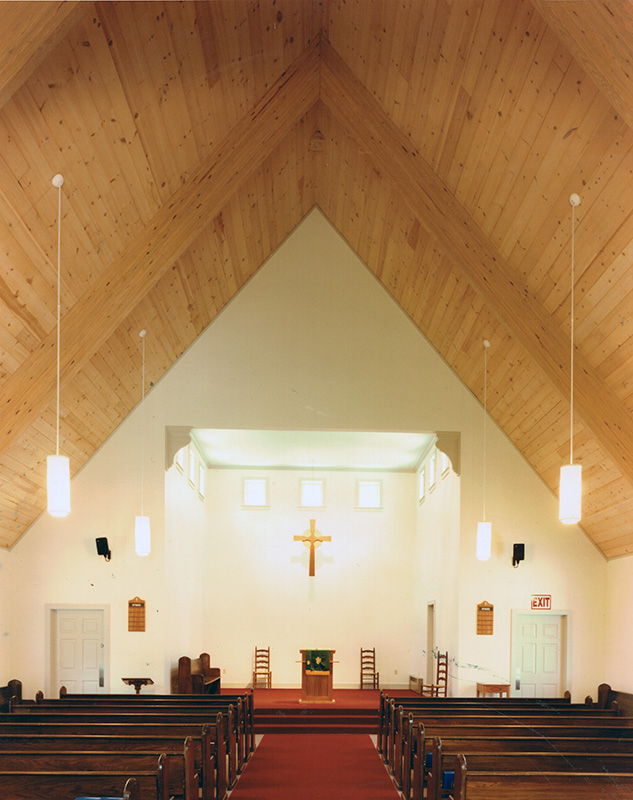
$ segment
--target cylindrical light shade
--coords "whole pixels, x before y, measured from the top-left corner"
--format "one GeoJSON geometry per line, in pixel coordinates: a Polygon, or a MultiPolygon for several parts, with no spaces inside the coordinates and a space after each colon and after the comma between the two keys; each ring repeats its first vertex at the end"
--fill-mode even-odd
{"type": "Polygon", "coordinates": [[[578,464],[569,464],[561,467],[560,474],[559,505],[559,520],[565,524],[574,524],[579,522],[581,518],[581,472],[582,466],[578,464]]]}
{"type": "Polygon", "coordinates": [[[151,549],[150,518],[147,516],[135,516],[135,551],[138,556],[149,556],[151,549]]]}
{"type": "Polygon", "coordinates": [[[478,560],[485,561],[490,559],[491,553],[491,522],[478,522],[476,548],[476,557],[478,560]]]}
{"type": "Polygon", "coordinates": [[[70,483],[69,458],[65,456],[55,455],[47,456],[47,510],[50,515],[56,517],[66,517],[70,512],[70,483]]]}

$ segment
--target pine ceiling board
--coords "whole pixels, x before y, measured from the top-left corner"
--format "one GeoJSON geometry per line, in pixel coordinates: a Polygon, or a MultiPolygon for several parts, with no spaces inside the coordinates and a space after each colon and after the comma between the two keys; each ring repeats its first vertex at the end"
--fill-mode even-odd
{"type": "Polygon", "coordinates": [[[539,222],[547,218],[552,205],[559,193],[561,181],[566,185],[572,182],[588,136],[595,131],[596,122],[604,117],[608,107],[592,85],[588,86],[584,74],[572,66],[566,75],[528,157],[528,164],[533,164],[534,168],[530,170],[522,192],[518,191],[507,200],[493,233],[494,238],[499,240],[501,253],[508,258],[513,258],[513,251],[518,240],[525,236],[524,249],[530,246],[529,224],[533,235],[538,228],[539,222]],[[588,129],[583,128],[587,121],[588,129]]]}
{"type": "MultiPolygon", "coordinates": [[[[42,251],[51,253],[48,265],[41,263],[41,270],[48,266],[51,276],[51,288],[56,287],[57,206],[57,190],[52,185],[52,176],[61,171],[65,181],[62,191],[62,277],[64,288],[62,303],[64,307],[72,303],[85,289],[89,280],[103,270],[103,263],[89,233],[90,224],[86,220],[87,209],[96,204],[82,196],[75,175],[82,175],[85,180],[90,181],[89,172],[80,158],[72,157],[72,164],[65,160],[65,155],[51,156],[51,163],[29,192],[39,197],[44,186],[49,196],[45,199],[32,201],[36,212],[41,206],[40,219],[32,230],[42,251]],[[74,257],[77,252],[81,252],[81,258],[75,261],[74,257]]],[[[53,101],[45,103],[42,114],[34,105],[33,99],[29,98],[28,116],[25,120],[26,127],[31,129],[39,139],[26,152],[27,156],[34,149],[40,150],[40,143],[53,139],[52,128],[59,128],[61,116],[55,112],[53,101]]],[[[68,155],[74,151],[59,133],[58,148],[68,155]]],[[[17,104],[27,100],[22,91],[13,96],[17,104]]],[[[34,80],[29,84],[34,93],[38,96],[38,81],[34,80]]],[[[19,138],[23,144],[27,141],[26,130],[22,128],[25,134],[19,138]]],[[[98,213],[104,215],[108,212],[102,205],[98,213]]],[[[56,297],[51,306],[56,311],[56,297]]]]}
{"type": "Polygon", "coordinates": [[[464,340],[472,336],[474,326],[481,310],[480,300],[473,286],[461,276],[456,283],[456,290],[451,301],[451,305],[447,310],[446,318],[443,322],[444,331],[442,335],[443,343],[442,353],[447,363],[452,364],[464,340]]]}
{"type": "Polygon", "coordinates": [[[27,14],[23,4],[15,2],[0,2],[0,18],[2,22],[0,29],[0,108],[5,104],[16,90],[28,79],[30,75],[66,35],[80,17],[93,9],[88,3],[54,1],[56,2],[30,2],[27,14]]]}
{"type": "MultiPolygon", "coordinates": [[[[335,114],[339,108],[346,108],[340,122],[348,125],[365,148],[372,151],[377,161],[398,185],[403,197],[442,241],[442,245],[457,263],[464,267],[497,316],[536,361],[558,391],[566,393],[565,369],[567,344],[562,331],[552,324],[549,317],[518,285],[503,257],[488,242],[459,205],[452,200],[445,188],[419,155],[410,149],[409,141],[379,111],[375,103],[325,41],[321,53],[321,91],[335,114]],[[447,205],[440,211],[435,204],[440,202],[447,205]],[[545,351],[541,343],[546,340],[550,345],[545,351]]],[[[612,395],[608,393],[579,355],[578,360],[579,383],[576,409],[633,484],[633,469],[627,458],[628,442],[633,450],[633,434],[630,417],[612,395]]]]}
{"type": "Polygon", "coordinates": [[[148,172],[147,185],[163,202],[180,186],[182,178],[197,165],[198,157],[192,135],[185,140],[172,133],[172,124],[182,136],[183,115],[186,131],[188,114],[183,102],[181,82],[177,78],[177,68],[173,55],[167,57],[167,63],[163,63],[163,55],[171,49],[166,39],[168,22],[161,12],[163,3],[99,3],[99,27],[97,31],[106,40],[122,91],[135,124],[135,132],[144,153],[144,172],[148,172]]]}
{"type": "MultiPolygon", "coordinates": [[[[468,202],[473,206],[477,203],[477,212],[481,219],[482,228],[488,233],[492,233],[508,198],[529,168],[531,148],[549,108],[556,86],[563,76],[558,66],[552,67],[552,52],[561,46],[548,32],[532,31],[531,39],[539,45],[533,58],[522,63],[524,81],[507,93],[514,101],[511,109],[507,109],[505,114],[492,122],[498,137],[493,147],[486,146],[489,160],[487,168],[480,171],[473,169],[463,177],[464,197],[472,197],[468,202]]],[[[465,160],[470,137],[467,132],[477,124],[473,121],[472,112],[469,108],[466,113],[470,118],[455,161],[465,160]]],[[[454,186],[454,180],[450,174],[449,185],[454,186]]]]}
{"type": "Polygon", "coordinates": [[[509,149],[513,141],[506,139],[505,130],[507,124],[517,112],[517,97],[520,91],[524,74],[524,65],[533,59],[532,53],[537,47],[536,37],[529,36],[531,6],[524,4],[503,3],[500,9],[505,12],[497,17],[486,51],[486,58],[470,95],[465,131],[467,151],[463,158],[464,170],[456,189],[456,194],[465,206],[472,209],[476,206],[482,183],[490,173],[500,146],[505,144],[509,149]]]}
{"type": "MultiPolygon", "coordinates": [[[[235,190],[238,182],[244,181],[255,169],[259,160],[265,156],[292,126],[296,119],[315,102],[318,89],[318,74],[316,70],[316,50],[313,46],[293,66],[259,103],[249,113],[248,117],[226,141],[217,147],[215,158],[203,163],[172,199],[109,268],[105,276],[100,276],[77,305],[65,315],[66,336],[69,341],[62,355],[62,380],[68,379],[128,315],[143,294],[190,244],[203,223],[213,216],[235,190]]],[[[3,445],[36,414],[54,390],[54,363],[50,356],[54,336],[49,335],[42,345],[2,388],[4,407],[9,410],[0,431],[3,445]]]]}
{"type": "MultiPolygon", "coordinates": [[[[558,214],[565,205],[567,214],[562,217],[566,231],[571,232],[571,207],[567,191],[562,195],[555,190],[551,193],[547,190],[534,190],[525,193],[525,207],[530,213],[523,213],[524,221],[522,228],[517,231],[517,242],[509,253],[509,258],[513,261],[523,260],[527,265],[528,285],[532,286],[529,273],[530,265],[550,252],[551,242],[550,233],[558,214]]],[[[541,186],[554,185],[555,181],[562,181],[564,187],[576,185],[582,194],[585,181],[579,173],[579,169],[590,166],[587,148],[595,138],[605,141],[600,122],[611,113],[600,97],[590,110],[596,114],[591,122],[584,120],[575,132],[566,139],[561,151],[557,147],[545,155],[544,162],[557,160],[560,167],[545,174],[542,167],[535,173],[534,182],[541,186]],[[572,139],[578,147],[572,146],[572,139]]],[[[557,299],[543,296],[544,307],[553,314],[558,305],[557,299]]],[[[555,257],[550,273],[555,283],[559,282],[561,274],[556,271],[560,266],[555,257]]],[[[569,259],[562,268],[562,275],[567,276],[569,272],[569,259]]],[[[577,218],[587,218],[587,209],[580,209],[580,214],[576,213],[577,218]]],[[[577,244],[581,243],[581,231],[577,230],[577,244]]],[[[537,287],[533,287],[533,294],[537,295],[537,287]]],[[[554,253],[560,259],[560,250],[554,253]]],[[[578,254],[583,253],[578,247],[578,254]]]]}
{"type": "Polygon", "coordinates": [[[501,99],[506,91],[506,71],[509,65],[508,61],[516,55],[517,47],[512,47],[514,14],[518,6],[512,3],[501,3],[490,7],[498,9],[493,22],[482,16],[483,26],[478,26],[475,35],[483,33],[486,39],[479,47],[475,46],[469,52],[471,56],[465,67],[462,83],[470,98],[466,119],[462,145],[458,150],[458,160],[463,169],[454,187],[455,195],[466,205],[473,205],[476,192],[471,187],[473,182],[483,180],[490,170],[490,162],[496,152],[496,148],[488,146],[488,139],[491,130],[498,122],[497,110],[501,99]]]}
{"type": "Polygon", "coordinates": [[[218,58],[217,32],[214,26],[211,7],[215,4],[205,2],[187,2],[183,3],[168,3],[164,5],[166,15],[170,23],[170,32],[180,79],[185,96],[196,149],[200,160],[208,157],[212,143],[212,133],[217,127],[219,115],[217,107],[217,99],[213,88],[220,79],[220,64],[218,58]]]}
{"type": "Polygon", "coordinates": [[[630,83],[633,72],[633,24],[629,0],[608,0],[598,3],[575,2],[555,3],[540,0],[533,0],[533,4],[547,22],[567,44],[576,59],[591,76],[611,103],[633,129],[633,88],[630,83]]]}

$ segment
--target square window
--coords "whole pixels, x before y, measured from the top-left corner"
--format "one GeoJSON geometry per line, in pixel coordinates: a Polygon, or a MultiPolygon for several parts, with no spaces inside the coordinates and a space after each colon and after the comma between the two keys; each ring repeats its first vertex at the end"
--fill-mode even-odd
{"type": "Polygon", "coordinates": [[[268,479],[264,478],[243,478],[243,505],[249,507],[268,507],[268,479]]]}
{"type": "Polygon", "coordinates": [[[368,509],[378,509],[382,508],[382,482],[379,480],[357,480],[357,508],[368,509]]]}
{"type": "Polygon", "coordinates": [[[300,507],[320,508],[324,506],[324,480],[308,480],[300,479],[300,507]]]}

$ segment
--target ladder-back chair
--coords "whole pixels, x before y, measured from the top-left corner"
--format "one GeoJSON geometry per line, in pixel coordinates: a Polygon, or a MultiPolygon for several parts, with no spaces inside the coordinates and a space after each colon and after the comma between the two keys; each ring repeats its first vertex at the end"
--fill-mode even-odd
{"type": "Polygon", "coordinates": [[[379,674],[376,670],[375,648],[365,649],[361,647],[360,652],[360,689],[366,688],[379,689],[379,674]]]}
{"type": "Polygon", "coordinates": [[[437,659],[436,681],[435,682],[436,692],[435,696],[443,697],[447,697],[448,669],[448,652],[442,653],[438,652],[437,659]]]}
{"type": "Polygon", "coordinates": [[[255,651],[253,677],[253,688],[272,688],[272,673],[270,669],[270,647],[266,648],[257,648],[256,646],[255,651]]]}
{"type": "Polygon", "coordinates": [[[448,652],[442,653],[437,652],[436,677],[434,684],[420,684],[420,692],[423,697],[447,697],[448,669],[448,652]]]}

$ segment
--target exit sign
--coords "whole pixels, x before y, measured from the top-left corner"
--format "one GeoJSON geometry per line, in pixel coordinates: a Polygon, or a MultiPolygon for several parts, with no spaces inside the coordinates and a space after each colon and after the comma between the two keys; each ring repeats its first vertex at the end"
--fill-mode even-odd
{"type": "Polygon", "coordinates": [[[531,610],[551,610],[551,595],[531,595],[531,610]]]}

